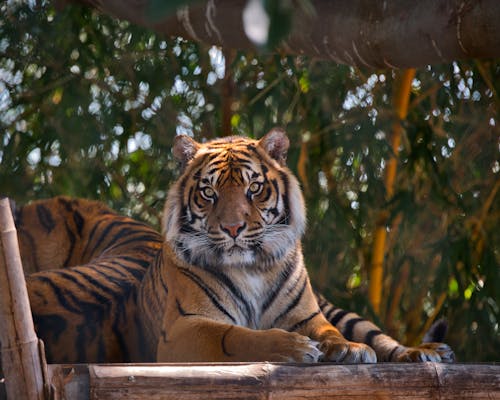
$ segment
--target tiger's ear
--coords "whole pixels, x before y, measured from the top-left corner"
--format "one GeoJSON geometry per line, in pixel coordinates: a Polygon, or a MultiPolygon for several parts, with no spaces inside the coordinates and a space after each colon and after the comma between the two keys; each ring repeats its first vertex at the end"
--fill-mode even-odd
{"type": "Polygon", "coordinates": [[[274,128],[267,133],[264,137],[259,140],[259,146],[263,149],[274,159],[283,167],[286,163],[287,154],[289,147],[289,140],[287,136],[285,131],[281,128],[274,128]]]}
{"type": "Polygon", "coordinates": [[[200,146],[195,140],[186,135],[179,135],[174,138],[173,153],[174,157],[180,164],[182,169],[184,169],[188,162],[193,159],[200,146]]]}

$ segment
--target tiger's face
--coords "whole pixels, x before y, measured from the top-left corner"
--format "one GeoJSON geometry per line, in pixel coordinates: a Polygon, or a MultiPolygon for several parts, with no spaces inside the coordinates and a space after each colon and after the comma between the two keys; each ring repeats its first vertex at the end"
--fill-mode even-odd
{"type": "Polygon", "coordinates": [[[259,141],[242,137],[223,138],[203,144],[198,143],[186,136],[178,136],[173,148],[174,156],[184,165],[184,172],[169,192],[164,212],[163,228],[166,240],[181,259],[190,264],[206,268],[266,268],[285,257],[296,247],[305,227],[305,214],[302,195],[297,180],[284,165],[289,142],[284,131],[275,128],[259,141]]]}

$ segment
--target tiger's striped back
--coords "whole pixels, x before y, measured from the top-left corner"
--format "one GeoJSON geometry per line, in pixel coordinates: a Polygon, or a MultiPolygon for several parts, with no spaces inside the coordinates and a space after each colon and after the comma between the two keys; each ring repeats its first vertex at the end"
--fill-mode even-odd
{"type": "Polygon", "coordinates": [[[37,334],[45,342],[48,362],[122,362],[131,360],[130,349],[138,346],[142,335],[136,310],[137,292],[146,271],[158,254],[162,240],[158,233],[144,224],[117,214],[99,202],[65,197],[57,197],[52,199],[34,202],[15,211],[22,260],[27,269],[40,271],[27,277],[27,284],[37,334]]]}

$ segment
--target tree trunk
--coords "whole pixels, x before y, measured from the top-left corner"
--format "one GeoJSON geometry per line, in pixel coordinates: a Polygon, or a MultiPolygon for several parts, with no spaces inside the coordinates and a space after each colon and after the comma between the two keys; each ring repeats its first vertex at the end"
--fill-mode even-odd
{"type": "MultiPolygon", "coordinates": [[[[299,2],[292,12],[292,32],[275,50],[294,55],[303,54],[354,66],[363,66],[373,68],[404,68],[417,67],[429,64],[447,63],[453,60],[477,58],[482,59],[500,57],[500,0],[391,0],[383,1],[361,0],[310,0],[315,12],[306,12],[299,2]]],[[[151,20],[147,15],[153,1],[115,0],[66,0],[93,6],[104,12],[165,34],[222,46],[228,49],[256,49],[245,34],[242,20],[242,16],[247,0],[209,0],[180,8],[175,15],[169,15],[151,20]]]]}

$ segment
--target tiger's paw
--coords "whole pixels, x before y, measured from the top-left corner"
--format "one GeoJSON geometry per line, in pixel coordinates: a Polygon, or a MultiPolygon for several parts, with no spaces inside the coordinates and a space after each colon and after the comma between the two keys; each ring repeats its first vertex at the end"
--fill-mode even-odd
{"type": "Polygon", "coordinates": [[[271,329],[266,331],[268,336],[266,342],[266,346],[263,346],[264,353],[262,357],[265,361],[278,362],[291,362],[314,363],[319,361],[323,357],[323,353],[318,347],[318,342],[315,341],[306,336],[301,335],[297,333],[284,331],[280,329],[271,329]]]}
{"type": "Polygon", "coordinates": [[[403,351],[396,354],[391,361],[404,362],[438,362],[451,363],[455,361],[455,356],[453,350],[446,343],[425,343],[415,347],[407,347],[403,351]]]}
{"type": "Polygon", "coordinates": [[[327,338],[320,343],[319,348],[324,354],[324,357],[320,361],[328,361],[348,363],[377,363],[377,357],[375,351],[367,345],[362,343],[351,342],[337,337],[332,338],[327,338]]]}

